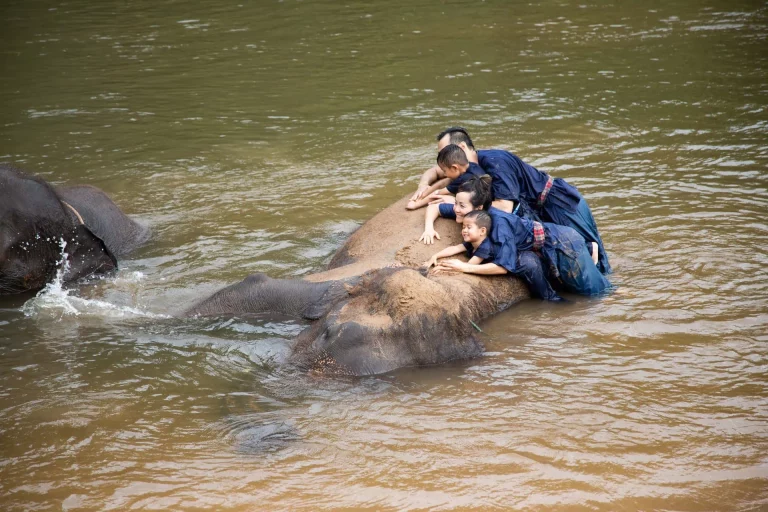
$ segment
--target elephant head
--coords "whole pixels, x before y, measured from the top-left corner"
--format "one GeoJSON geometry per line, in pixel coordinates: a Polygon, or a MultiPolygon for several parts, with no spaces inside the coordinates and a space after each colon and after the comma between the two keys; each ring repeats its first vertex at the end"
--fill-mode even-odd
{"type": "Polygon", "coordinates": [[[95,203],[95,207],[89,208],[79,199],[84,195],[76,191],[67,194],[67,199],[62,199],[55,188],[40,178],[28,175],[4,163],[0,168],[0,295],[19,293],[41,288],[61,271],[62,281],[70,281],[91,275],[110,271],[118,267],[114,253],[104,240],[93,231],[87,220],[101,230],[106,224],[99,221],[98,211],[105,212],[105,218],[110,219],[115,216],[115,210],[122,215],[113,203],[95,203]]]}
{"type": "Polygon", "coordinates": [[[456,223],[446,221],[439,224],[443,239],[433,247],[417,242],[423,226],[423,213],[405,209],[407,197],[374,216],[357,230],[337,252],[326,271],[291,280],[274,279],[258,274],[221,290],[188,311],[187,315],[216,316],[249,316],[265,314],[285,314],[310,320],[310,325],[299,334],[291,351],[290,362],[304,370],[353,375],[366,375],[387,372],[401,367],[437,364],[452,360],[472,358],[482,354],[484,346],[476,336],[476,323],[529,296],[527,288],[518,278],[503,276],[485,277],[459,273],[434,275],[419,271],[419,265],[441,248],[461,242],[460,231],[456,223]]]}
{"type": "Polygon", "coordinates": [[[483,352],[483,345],[476,336],[477,330],[476,322],[503,309],[528,294],[525,288],[516,280],[505,277],[491,278],[492,283],[475,276],[462,275],[426,276],[417,270],[406,268],[384,268],[365,273],[356,285],[348,288],[348,297],[339,301],[311,326],[299,334],[290,360],[302,369],[352,375],[366,375],[384,373],[401,367],[433,365],[453,360],[477,357],[483,352]]]}
{"type": "Polygon", "coordinates": [[[187,311],[186,316],[252,316],[256,314],[280,314],[311,320],[312,324],[298,335],[289,362],[305,370],[348,375],[366,375],[384,373],[401,367],[437,364],[452,360],[476,357],[483,353],[483,345],[476,336],[476,322],[505,308],[528,294],[527,290],[518,280],[506,277],[483,278],[461,274],[438,276],[426,276],[416,270],[408,268],[383,268],[373,270],[353,279],[319,282],[273,279],[263,274],[255,274],[236,284],[226,287],[187,311]]]}

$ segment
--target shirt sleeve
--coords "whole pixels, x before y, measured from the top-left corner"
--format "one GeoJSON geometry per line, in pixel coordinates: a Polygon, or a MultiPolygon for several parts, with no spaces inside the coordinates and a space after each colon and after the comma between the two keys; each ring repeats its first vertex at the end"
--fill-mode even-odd
{"type": "Polygon", "coordinates": [[[515,234],[508,221],[511,215],[504,213],[497,213],[492,216],[493,222],[490,235],[487,239],[492,241],[493,253],[490,261],[512,273],[516,273],[518,267],[517,263],[518,249],[515,234]]]}
{"type": "Polygon", "coordinates": [[[517,265],[518,252],[516,244],[514,239],[508,239],[499,244],[498,245],[498,251],[494,256],[493,263],[504,268],[509,272],[514,274],[518,272],[518,263],[517,265]]]}
{"type": "Polygon", "coordinates": [[[455,219],[456,217],[453,206],[454,205],[446,203],[442,203],[438,205],[439,211],[439,216],[444,218],[455,219]]]}
{"type": "MultiPolygon", "coordinates": [[[[494,251],[492,249],[491,243],[489,238],[485,238],[478,247],[471,255],[476,256],[484,260],[492,260],[494,251]]],[[[471,244],[464,243],[466,247],[468,244],[471,248],[471,244]]]]}
{"type": "Polygon", "coordinates": [[[467,259],[468,258],[472,258],[474,249],[471,243],[466,242],[462,242],[463,245],[466,250],[467,259]]]}
{"type": "Polygon", "coordinates": [[[446,187],[446,188],[451,194],[455,195],[458,193],[460,185],[467,180],[467,173],[465,173],[450,182],[446,187]]]}

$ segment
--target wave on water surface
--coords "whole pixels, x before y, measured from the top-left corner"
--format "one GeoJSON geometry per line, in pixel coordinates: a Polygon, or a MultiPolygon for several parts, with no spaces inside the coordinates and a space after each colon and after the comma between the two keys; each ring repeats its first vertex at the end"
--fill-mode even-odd
{"type": "MultiPolygon", "coordinates": [[[[96,299],[89,299],[71,295],[72,290],[63,287],[63,278],[69,270],[70,266],[66,251],[66,242],[63,238],[60,242],[61,252],[61,258],[57,263],[57,272],[54,279],[32,298],[25,302],[21,308],[21,312],[28,317],[61,319],[66,316],[94,316],[112,318],[146,317],[151,318],[171,318],[167,315],[157,314],[124,305],[119,305],[96,299]]],[[[120,275],[115,278],[115,282],[126,281],[137,282],[145,276],[140,272],[131,272],[129,276],[120,275]]]]}

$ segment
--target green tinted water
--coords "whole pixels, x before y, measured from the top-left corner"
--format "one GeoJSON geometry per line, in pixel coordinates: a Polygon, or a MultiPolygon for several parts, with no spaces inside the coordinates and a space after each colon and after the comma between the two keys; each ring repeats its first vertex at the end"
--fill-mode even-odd
{"type": "Polygon", "coordinates": [[[5,2],[0,10],[6,26],[0,38],[0,158],[59,183],[89,183],[105,189],[123,209],[153,226],[154,239],[113,277],[63,295],[0,301],[0,500],[6,509],[112,509],[437,508],[749,510],[766,506],[768,471],[767,307],[768,89],[766,85],[768,10],[755,2],[580,3],[416,2],[277,2],[185,4],[174,2],[5,2]],[[302,325],[292,323],[167,319],[214,290],[258,270],[286,278],[320,270],[354,227],[415,188],[418,175],[433,163],[437,131],[457,123],[469,128],[479,148],[501,147],[578,186],[593,208],[624,295],[557,306],[528,301],[483,324],[488,355],[480,360],[353,381],[287,375],[279,364],[302,325]]]}

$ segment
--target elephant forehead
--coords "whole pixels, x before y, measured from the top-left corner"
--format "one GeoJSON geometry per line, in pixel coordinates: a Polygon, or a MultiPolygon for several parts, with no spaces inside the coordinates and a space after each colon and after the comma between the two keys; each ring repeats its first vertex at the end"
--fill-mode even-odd
{"type": "Polygon", "coordinates": [[[363,314],[372,315],[371,321],[379,323],[393,322],[400,323],[404,318],[414,315],[431,315],[458,314],[460,301],[457,295],[463,291],[449,283],[439,283],[425,277],[415,270],[403,269],[391,273],[377,272],[358,287],[354,297],[340,310],[340,320],[344,321],[351,320],[358,321],[357,316],[363,314]]]}
{"type": "Polygon", "coordinates": [[[368,328],[386,330],[391,328],[394,324],[392,317],[386,314],[379,314],[372,312],[360,301],[353,300],[346,304],[340,311],[338,319],[339,324],[343,324],[347,322],[354,322],[368,328]]]}

